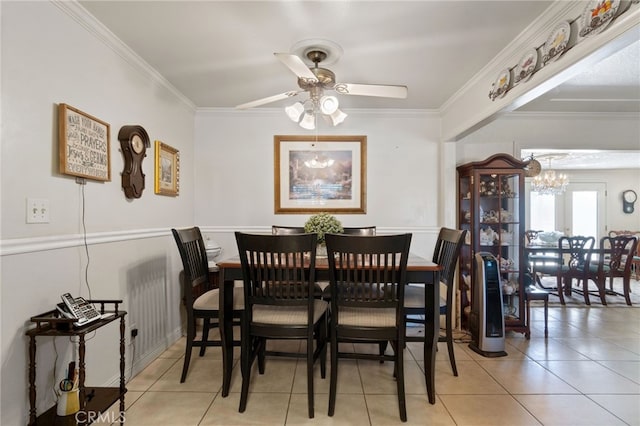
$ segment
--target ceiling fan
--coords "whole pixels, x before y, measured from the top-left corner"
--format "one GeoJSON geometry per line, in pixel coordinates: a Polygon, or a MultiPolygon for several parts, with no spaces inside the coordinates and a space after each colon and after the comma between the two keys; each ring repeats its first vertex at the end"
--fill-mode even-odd
{"type": "MultiPolygon", "coordinates": [[[[324,91],[332,90],[341,95],[352,95],[397,98],[406,98],[408,91],[405,85],[379,85],[344,83],[336,83],[335,74],[328,69],[319,67],[320,63],[327,58],[327,53],[321,48],[307,50],[306,57],[315,65],[310,69],[299,56],[287,53],[274,53],[274,55],[298,77],[298,85],[301,90],[294,90],[259,99],[236,106],[236,109],[246,109],[292,97],[304,92],[309,92],[310,103],[301,104],[295,109],[299,119],[303,112],[321,112],[329,116],[335,113],[338,107],[338,102],[336,96],[325,96],[324,91]]],[[[297,121],[288,110],[287,112],[293,120],[297,121]]],[[[346,114],[340,112],[344,117],[339,122],[343,121],[346,114]]],[[[334,118],[334,125],[338,124],[334,118]]]]}

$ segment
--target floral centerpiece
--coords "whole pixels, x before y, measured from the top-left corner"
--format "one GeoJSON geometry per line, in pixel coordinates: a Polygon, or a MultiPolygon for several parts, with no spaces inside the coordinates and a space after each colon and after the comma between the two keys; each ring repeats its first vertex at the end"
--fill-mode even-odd
{"type": "Polygon", "coordinates": [[[311,216],[304,225],[305,232],[310,233],[316,233],[318,245],[326,250],[325,243],[325,233],[343,233],[344,231],[342,224],[336,217],[326,212],[322,212],[311,216]]]}

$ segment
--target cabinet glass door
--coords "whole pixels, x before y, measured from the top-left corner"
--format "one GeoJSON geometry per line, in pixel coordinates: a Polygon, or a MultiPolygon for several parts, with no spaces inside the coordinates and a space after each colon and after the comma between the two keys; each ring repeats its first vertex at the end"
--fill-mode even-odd
{"type": "Polygon", "coordinates": [[[503,295],[505,320],[518,319],[521,314],[521,307],[519,302],[520,260],[520,207],[518,189],[520,185],[520,174],[485,173],[480,175],[479,190],[479,247],[480,251],[491,253],[499,261],[503,295]]]}

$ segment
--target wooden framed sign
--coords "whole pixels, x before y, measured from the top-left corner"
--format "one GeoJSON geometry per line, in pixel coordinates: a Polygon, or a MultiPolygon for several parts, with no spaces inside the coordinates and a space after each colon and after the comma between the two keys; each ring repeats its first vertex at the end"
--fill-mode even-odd
{"type": "Polygon", "coordinates": [[[100,181],[111,181],[110,166],[110,128],[109,124],[66,104],[59,104],[58,108],[59,122],[59,161],[60,173],[100,181]]]}

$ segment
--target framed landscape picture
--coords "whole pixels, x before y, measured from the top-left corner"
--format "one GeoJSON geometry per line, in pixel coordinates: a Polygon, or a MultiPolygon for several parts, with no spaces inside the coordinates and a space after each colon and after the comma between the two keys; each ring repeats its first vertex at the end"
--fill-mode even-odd
{"type": "Polygon", "coordinates": [[[320,212],[366,214],[366,136],[361,135],[349,136],[317,136],[275,135],[274,140],[274,164],[275,214],[299,213],[303,214],[320,212]]]}

